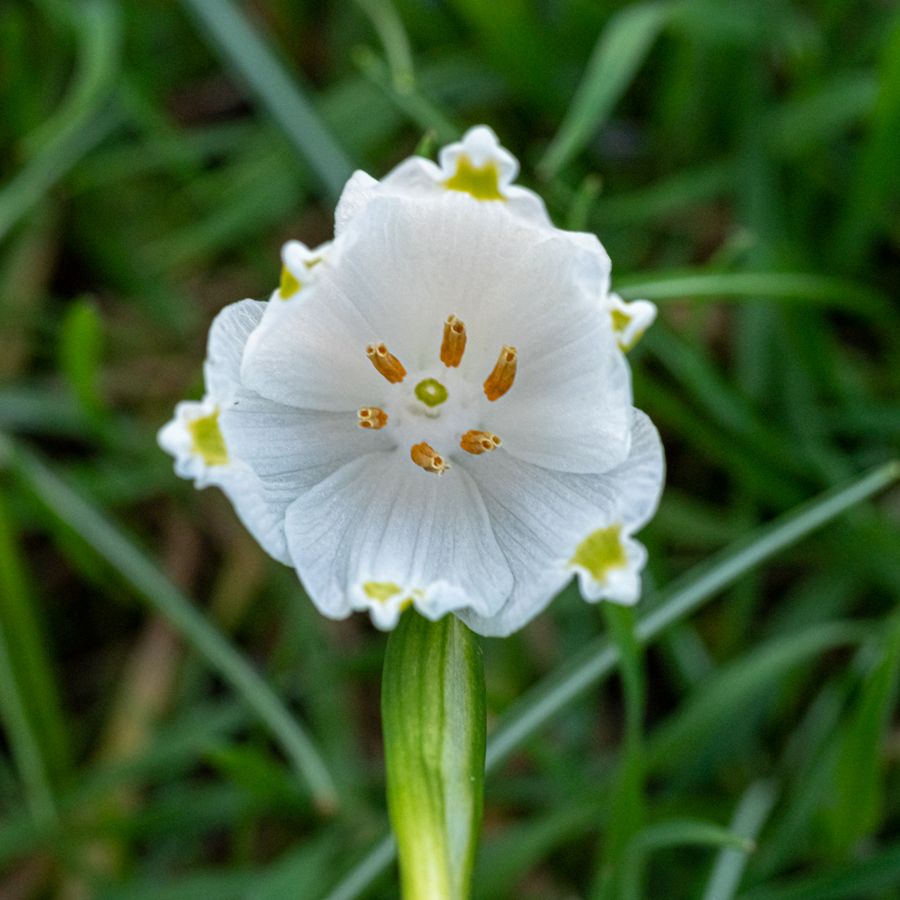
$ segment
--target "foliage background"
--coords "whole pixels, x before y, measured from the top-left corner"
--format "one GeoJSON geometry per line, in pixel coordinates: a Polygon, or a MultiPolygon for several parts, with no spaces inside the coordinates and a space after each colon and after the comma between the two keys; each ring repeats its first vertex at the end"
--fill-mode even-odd
{"type": "Polygon", "coordinates": [[[900,218],[900,12],[877,0],[690,0],[637,4],[582,0],[370,0],[318,2],[203,0],[4,0],[0,19],[0,897],[132,900],[397,896],[387,856],[365,857],[385,832],[377,689],[385,639],[360,618],[332,624],[314,612],[290,572],[263,557],[219,495],[178,482],[153,437],[178,398],[199,393],[205,329],[218,308],[243,296],[266,296],[277,278],[279,244],[293,236],[313,245],[329,236],[336,189],[354,165],[378,175],[414,150],[427,130],[444,142],[482,120],[494,126],[562,225],[597,231],[613,258],[615,286],[661,304],[661,320],[633,354],[636,400],[662,429],[671,471],[662,510],[643,536],[651,552],[647,596],[635,615],[583,605],[569,589],[533,624],[508,641],[485,641],[491,723],[510,739],[494,760],[476,893],[479,898],[890,898],[900,887],[900,736],[894,720],[900,643],[900,496],[882,491],[897,471],[883,467],[857,491],[859,474],[896,456],[900,427],[900,218]],[[851,511],[782,552],[757,527],[836,484],[852,488],[788,520],[799,532],[851,511]],[[647,615],[667,615],[693,590],[676,623],[648,634],[647,615]]]}

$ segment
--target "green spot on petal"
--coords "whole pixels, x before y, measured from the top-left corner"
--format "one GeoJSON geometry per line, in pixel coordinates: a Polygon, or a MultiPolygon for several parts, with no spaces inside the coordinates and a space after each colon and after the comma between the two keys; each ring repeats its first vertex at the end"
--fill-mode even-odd
{"type": "Polygon", "coordinates": [[[192,452],[200,456],[206,465],[211,466],[226,465],[229,461],[228,453],[218,423],[219,412],[217,408],[212,414],[189,421],[187,426],[192,438],[192,452]]]}
{"type": "Polygon", "coordinates": [[[626,330],[631,321],[631,317],[624,312],[618,309],[613,309],[611,313],[614,331],[621,332],[626,330]]]}
{"type": "Polygon", "coordinates": [[[626,352],[632,349],[638,342],[643,335],[644,331],[642,330],[635,332],[627,342],[621,338],[625,333],[632,322],[632,317],[626,313],[618,309],[613,309],[611,313],[613,328],[616,333],[620,338],[618,342],[620,349],[626,352]]]}
{"type": "Polygon", "coordinates": [[[500,191],[499,182],[499,170],[495,161],[489,161],[484,166],[478,167],[473,165],[469,157],[462,155],[458,158],[456,171],[453,176],[445,181],[444,185],[447,189],[467,193],[479,200],[507,200],[500,191]]]}
{"type": "Polygon", "coordinates": [[[430,378],[422,381],[417,384],[414,390],[415,396],[424,404],[429,407],[435,407],[445,402],[448,398],[448,392],[445,386],[434,379],[430,378]]]}
{"type": "Polygon", "coordinates": [[[280,288],[279,289],[282,299],[287,299],[300,290],[301,284],[287,268],[283,266],[281,272],[280,288]]]}
{"type": "Polygon", "coordinates": [[[390,600],[398,594],[402,592],[402,588],[397,584],[390,582],[371,582],[365,582],[362,586],[363,590],[367,597],[379,602],[386,602],[390,600]]]}
{"type": "Polygon", "coordinates": [[[610,570],[625,567],[627,563],[627,557],[621,539],[621,525],[614,525],[607,528],[602,528],[593,532],[579,544],[571,560],[569,565],[578,566],[589,572],[596,581],[603,581],[610,570]]]}

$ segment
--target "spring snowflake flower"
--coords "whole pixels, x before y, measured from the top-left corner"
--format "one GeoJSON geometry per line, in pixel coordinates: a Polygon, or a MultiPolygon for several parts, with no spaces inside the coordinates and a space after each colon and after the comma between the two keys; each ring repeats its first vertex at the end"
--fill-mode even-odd
{"type": "Polygon", "coordinates": [[[251,531],[271,555],[295,567],[316,607],[334,619],[365,609],[379,627],[390,628],[410,604],[432,620],[452,611],[483,635],[507,635],[533,618],[574,575],[587,601],[636,602],[647,553],[634,536],[655,512],[663,481],[663,454],[658,436],[647,416],[633,408],[629,366],[623,352],[651,322],[656,309],[642,300],[627,305],[609,291],[610,261],[596,237],[554,229],[539,196],[513,184],[518,163],[483,126],[441,151],[438,164],[417,157],[404,162],[380,182],[358,171],[348,183],[337,207],[335,240],[314,250],[292,241],[283,248],[281,283],[267,303],[246,300],[223,309],[211,329],[206,367],[207,397],[199,404],[181,404],[159,440],[176,458],[177,474],[222,487],[251,531]]]}

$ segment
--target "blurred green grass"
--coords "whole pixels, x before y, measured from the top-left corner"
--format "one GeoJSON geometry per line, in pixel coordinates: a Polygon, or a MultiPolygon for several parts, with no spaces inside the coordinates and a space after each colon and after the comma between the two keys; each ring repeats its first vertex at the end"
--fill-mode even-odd
{"type": "Polygon", "coordinates": [[[900,443],[900,12],[886,3],[685,0],[641,3],[448,0],[260,1],[7,0],[0,10],[0,550],[0,895],[18,898],[387,898],[396,896],[385,826],[377,688],[385,639],[360,619],[331,624],[312,610],[290,572],[264,559],[218,495],[177,482],[153,438],[177,398],[198,393],[206,326],[220,306],[244,296],[264,296],[277,278],[279,244],[290,236],[314,244],[329,237],[335,192],[353,166],[378,174],[414,150],[427,130],[447,141],[470,123],[489,122],[523,162],[523,178],[543,193],[558,224],[597,231],[613,258],[615,287],[660,303],[661,319],[633,355],[636,400],[662,428],[671,472],[661,512],[644,534],[651,556],[646,599],[634,613],[588,607],[567,589],[545,615],[511,640],[485,642],[493,744],[477,898],[886,898],[900,891],[900,750],[896,714],[900,635],[900,511],[893,467],[900,443]]]}

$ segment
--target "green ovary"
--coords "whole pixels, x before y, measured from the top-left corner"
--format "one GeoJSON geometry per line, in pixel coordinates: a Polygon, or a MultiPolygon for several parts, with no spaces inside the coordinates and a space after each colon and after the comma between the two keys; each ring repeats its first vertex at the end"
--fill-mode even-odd
{"type": "Polygon", "coordinates": [[[492,161],[481,167],[475,167],[467,156],[460,156],[457,163],[457,169],[454,175],[445,181],[444,185],[447,189],[467,193],[479,200],[506,200],[499,188],[499,171],[496,163],[492,161]]]}
{"type": "Polygon", "coordinates": [[[627,558],[621,539],[621,525],[613,525],[593,532],[579,544],[569,564],[587,570],[596,581],[603,581],[610,570],[627,566],[627,558]]]}
{"type": "Polygon", "coordinates": [[[448,392],[445,386],[434,379],[430,378],[422,381],[417,384],[414,390],[415,396],[424,404],[429,407],[435,407],[445,402],[448,398],[448,392]]]}
{"type": "Polygon", "coordinates": [[[192,451],[201,457],[206,465],[215,466],[228,464],[229,459],[227,449],[218,424],[219,409],[216,409],[212,414],[189,421],[187,426],[192,438],[192,451]]]}

